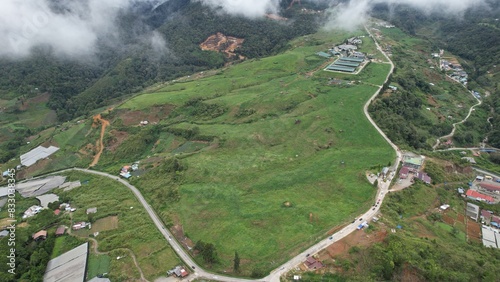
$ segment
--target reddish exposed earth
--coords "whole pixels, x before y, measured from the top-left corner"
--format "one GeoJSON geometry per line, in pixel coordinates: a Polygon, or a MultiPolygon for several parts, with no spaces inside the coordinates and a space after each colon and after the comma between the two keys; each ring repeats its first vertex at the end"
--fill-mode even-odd
{"type": "MultiPolygon", "coordinates": [[[[203,50],[222,52],[229,58],[236,56],[234,52],[237,48],[241,47],[245,39],[242,39],[230,36],[227,36],[219,32],[218,33],[210,36],[202,43],[200,44],[200,48],[203,50]]],[[[240,59],[244,59],[244,57],[240,56],[240,59]]]]}
{"type": "Polygon", "coordinates": [[[319,259],[321,261],[334,258],[348,254],[348,250],[353,246],[368,246],[374,243],[378,242],[382,242],[387,235],[387,230],[383,229],[381,230],[367,233],[363,230],[359,230],[354,232],[350,234],[344,238],[332,244],[324,250],[319,253],[319,259]]]}
{"type": "Polygon", "coordinates": [[[106,127],[110,125],[109,121],[102,119],[101,114],[98,114],[93,117],[93,126],[97,127],[100,123],[101,127],[101,132],[99,142],[99,150],[97,154],[95,156],[92,162],[89,166],[90,167],[95,166],[98,162],[103,151],[104,147],[103,140],[106,127]]]}

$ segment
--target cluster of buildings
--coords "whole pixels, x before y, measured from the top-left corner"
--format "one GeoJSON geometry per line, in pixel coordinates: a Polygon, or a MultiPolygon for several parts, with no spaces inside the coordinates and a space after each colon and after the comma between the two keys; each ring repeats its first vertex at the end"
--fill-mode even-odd
{"type": "Polygon", "coordinates": [[[467,85],[468,78],[468,74],[464,71],[461,65],[457,63],[454,64],[446,60],[441,60],[440,62],[440,66],[441,70],[443,70],[448,73],[448,76],[452,79],[464,85],[464,86],[467,85]]]}
{"type": "Polygon", "coordinates": [[[497,202],[497,198],[500,197],[500,179],[495,179],[489,175],[478,175],[473,182],[469,183],[470,189],[466,192],[465,196],[470,199],[479,201],[484,202],[488,204],[493,204],[497,202]]]}
{"type": "Polygon", "coordinates": [[[32,205],[34,206],[29,207],[24,213],[22,217],[24,219],[31,217],[37,214],[43,209],[42,207],[37,205],[32,205]]]}
{"type": "Polygon", "coordinates": [[[119,175],[124,178],[127,179],[128,179],[133,176],[132,175],[131,173],[134,171],[138,170],[138,162],[137,162],[131,165],[126,165],[121,168],[119,175]]]}
{"type": "Polygon", "coordinates": [[[399,172],[399,178],[404,179],[411,178],[412,180],[416,178],[422,181],[427,184],[431,184],[432,180],[430,176],[426,174],[423,170],[421,170],[424,160],[422,156],[405,155],[403,159],[403,165],[399,172]]]}
{"type": "Polygon", "coordinates": [[[472,94],[475,98],[480,99],[481,99],[481,96],[479,92],[475,91],[471,91],[472,94]]]}
{"type": "Polygon", "coordinates": [[[169,276],[173,275],[179,278],[183,278],[189,275],[189,272],[182,266],[176,266],[176,267],[168,271],[167,272],[167,276],[169,276]]]}
{"type": "Polygon", "coordinates": [[[375,23],[377,26],[385,28],[394,28],[396,27],[388,22],[383,21],[379,21],[375,23]]]}
{"type": "MultiPolygon", "coordinates": [[[[483,224],[481,229],[482,233],[482,242],[485,247],[500,248],[500,216],[494,215],[492,211],[484,209],[481,210],[478,205],[471,203],[467,203],[466,210],[466,215],[475,221],[479,221],[483,224]]],[[[500,179],[496,179],[489,175],[478,175],[473,182],[469,183],[470,189],[468,189],[465,195],[468,199],[479,201],[489,204],[493,204],[497,202],[495,198],[492,195],[500,194],[500,179]]],[[[463,189],[459,188],[459,193],[463,193],[463,189]]]]}
{"type": "MultiPolygon", "coordinates": [[[[483,209],[482,211],[479,206],[475,204],[471,203],[467,203],[466,208],[466,216],[477,222],[479,219],[483,225],[481,229],[482,233],[482,242],[485,247],[500,248],[500,217],[493,215],[493,212],[483,209]]],[[[449,205],[444,205],[440,208],[444,211],[443,206],[449,207],[449,205]]]]}
{"type": "Polygon", "coordinates": [[[89,222],[85,222],[81,221],[83,222],[78,222],[73,225],[72,228],[74,230],[78,230],[88,227],[90,230],[91,228],[91,223],[89,222]]]}
{"type": "Polygon", "coordinates": [[[366,58],[365,54],[357,51],[358,45],[362,44],[362,39],[359,37],[353,37],[346,40],[345,44],[337,45],[327,51],[329,52],[321,52],[315,53],[319,56],[326,58],[330,58],[333,56],[338,56],[338,59],[333,63],[328,66],[325,70],[336,71],[351,73],[355,72],[358,67],[364,62],[366,58]]]}
{"type": "MultiPolygon", "coordinates": [[[[32,235],[32,239],[36,241],[44,240],[47,238],[48,234],[49,233],[45,230],[40,230],[32,235]]],[[[56,237],[59,236],[64,235],[66,231],[66,227],[62,225],[58,227],[55,232],[56,237]]]]}

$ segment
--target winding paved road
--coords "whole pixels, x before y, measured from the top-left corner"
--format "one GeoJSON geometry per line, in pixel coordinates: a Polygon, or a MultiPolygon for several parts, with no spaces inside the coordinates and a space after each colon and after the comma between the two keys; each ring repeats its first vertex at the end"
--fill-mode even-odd
{"type": "MultiPolygon", "coordinates": [[[[145,199],[139,190],[128,182],[114,175],[93,170],[77,168],[71,168],[59,172],[74,170],[98,175],[114,179],[122,184],[131,190],[139,201],[144,207],[158,229],[178,255],[194,272],[190,279],[201,278],[226,282],[241,282],[260,281],[279,282],[281,276],[291,270],[304,261],[308,255],[312,255],[324,249],[333,243],[345,237],[351,233],[357,230],[357,226],[364,221],[369,221],[379,210],[385,196],[388,192],[391,181],[394,176],[393,172],[385,181],[381,177],[378,181],[378,186],[377,199],[381,200],[377,206],[358,216],[358,220],[346,226],[342,229],[334,234],[310,247],[274,270],[267,276],[261,279],[254,280],[223,276],[224,275],[210,273],[201,268],[174,238],[145,199]]],[[[393,143],[377,125],[370,116],[368,112],[368,107],[373,100],[379,93],[383,86],[381,85],[374,95],[368,100],[364,106],[364,114],[369,121],[396,152],[397,156],[391,170],[396,171],[397,167],[402,159],[402,154],[399,148],[393,143]]],[[[394,64],[390,59],[383,51],[367,27],[364,27],[374,41],[378,49],[386,58],[391,66],[391,68],[384,82],[384,85],[394,70],[394,64]]]]}
{"type": "MultiPolygon", "coordinates": [[[[452,124],[453,128],[451,132],[451,133],[448,134],[437,138],[435,145],[432,146],[433,150],[435,150],[440,144],[440,139],[449,138],[453,136],[456,130],[456,125],[464,123],[470,116],[474,110],[474,108],[482,104],[482,101],[473,95],[474,97],[478,102],[478,103],[470,107],[468,114],[463,120],[452,124]]],[[[472,91],[471,94],[472,96],[472,91]]]]}

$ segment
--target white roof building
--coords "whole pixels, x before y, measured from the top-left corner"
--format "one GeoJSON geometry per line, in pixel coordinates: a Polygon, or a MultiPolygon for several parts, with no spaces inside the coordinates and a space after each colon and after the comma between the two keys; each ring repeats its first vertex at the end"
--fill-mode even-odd
{"type": "Polygon", "coordinates": [[[57,147],[51,146],[47,148],[46,148],[42,146],[39,146],[34,149],[20,156],[20,160],[22,165],[28,167],[34,164],[39,160],[46,158],[54,153],[60,149],[57,147]]]}
{"type": "Polygon", "coordinates": [[[81,245],[49,261],[43,278],[43,282],[61,282],[65,281],[84,282],[85,277],[85,273],[87,261],[88,251],[88,242],[81,245]]]}

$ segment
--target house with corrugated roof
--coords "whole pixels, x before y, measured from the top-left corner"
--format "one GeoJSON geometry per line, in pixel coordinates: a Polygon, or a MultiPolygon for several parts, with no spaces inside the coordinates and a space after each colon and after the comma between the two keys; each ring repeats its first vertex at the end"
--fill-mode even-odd
{"type": "Polygon", "coordinates": [[[41,230],[32,235],[32,238],[36,241],[41,240],[45,240],[47,236],[47,231],[45,230],[41,230]]]}
{"type": "Polygon", "coordinates": [[[306,267],[311,270],[315,270],[319,269],[323,267],[323,264],[319,261],[318,261],[312,257],[308,257],[305,262],[306,267]]]}
{"type": "Polygon", "coordinates": [[[482,209],[484,210],[481,210],[481,214],[480,216],[483,222],[488,223],[490,222],[492,214],[490,211],[486,210],[482,209]]]}
{"type": "Polygon", "coordinates": [[[493,183],[482,182],[478,184],[478,186],[490,192],[500,193],[500,185],[493,184],[493,183]]]}
{"type": "Polygon", "coordinates": [[[416,178],[422,181],[427,184],[431,184],[432,179],[424,172],[418,172],[416,176],[416,178]]]}
{"type": "Polygon", "coordinates": [[[404,166],[400,169],[399,176],[401,179],[405,179],[407,178],[410,171],[410,168],[405,166],[404,166]]]}
{"type": "Polygon", "coordinates": [[[57,236],[59,236],[64,235],[66,228],[64,226],[60,226],[56,229],[55,234],[57,236]]]}

